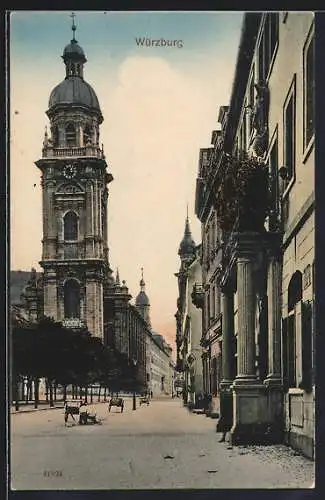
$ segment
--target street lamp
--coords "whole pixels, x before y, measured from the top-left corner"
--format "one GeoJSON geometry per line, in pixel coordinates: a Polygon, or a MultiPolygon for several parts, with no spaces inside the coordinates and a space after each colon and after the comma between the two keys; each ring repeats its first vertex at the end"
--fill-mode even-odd
{"type": "MultiPolygon", "coordinates": [[[[136,410],[136,391],[135,384],[135,380],[134,378],[134,382],[133,399],[133,406],[132,410],[136,410]]],[[[135,369],[137,364],[137,359],[134,357],[133,356],[132,360],[134,367],[135,369]]],[[[135,371],[136,373],[136,370],[135,371]]]]}

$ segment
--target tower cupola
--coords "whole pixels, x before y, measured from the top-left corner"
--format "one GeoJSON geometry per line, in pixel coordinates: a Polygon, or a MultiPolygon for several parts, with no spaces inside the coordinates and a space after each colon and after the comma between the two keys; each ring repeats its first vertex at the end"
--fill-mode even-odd
{"type": "Polygon", "coordinates": [[[179,247],[178,253],[180,257],[182,260],[190,258],[194,258],[196,254],[196,246],[191,233],[189,222],[188,213],[187,214],[185,224],[185,228],[184,235],[179,247]]]}

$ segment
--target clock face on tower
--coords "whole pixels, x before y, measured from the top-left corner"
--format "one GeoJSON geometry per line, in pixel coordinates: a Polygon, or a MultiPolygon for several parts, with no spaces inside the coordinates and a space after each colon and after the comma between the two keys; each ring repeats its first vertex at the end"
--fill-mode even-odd
{"type": "Polygon", "coordinates": [[[63,173],[64,177],[68,179],[72,179],[76,175],[77,171],[77,168],[75,164],[68,164],[64,166],[63,173]]]}

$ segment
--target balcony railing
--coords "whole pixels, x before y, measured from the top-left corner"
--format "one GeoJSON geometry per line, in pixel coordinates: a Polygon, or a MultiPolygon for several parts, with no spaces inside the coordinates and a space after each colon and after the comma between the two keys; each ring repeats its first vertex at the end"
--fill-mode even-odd
{"type": "Polygon", "coordinates": [[[74,157],[88,157],[90,156],[104,159],[105,157],[103,150],[100,149],[99,146],[87,146],[85,147],[70,147],[58,148],[48,147],[44,148],[42,154],[43,158],[74,157]]]}

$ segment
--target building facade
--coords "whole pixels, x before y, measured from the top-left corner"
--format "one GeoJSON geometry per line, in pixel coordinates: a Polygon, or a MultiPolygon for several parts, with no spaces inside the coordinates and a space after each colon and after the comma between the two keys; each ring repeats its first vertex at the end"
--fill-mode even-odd
{"type": "Polygon", "coordinates": [[[189,223],[187,215],[185,226],[185,232],[179,248],[179,254],[181,261],[179,272],[175,274],[178,279],[179,296],[177,302],[177,311],[176,315],[177,329],[176,341],[177,347],[178,371],[183,372],[184,384],[183,398],[185,404],[190,403],[195,406],[199,395],[203,395],[204,390],[203,381],[201,336],[202,336],[202,315],[201,306],[197,307],[193,301],[193,293],[198,293],[197,287],[202,285],[201,252],[201,247],[196,245],[192,238],[189,223]]]}
{"type": "Polygon", "coordinates": [[[162,335],[156,333],[151,330],[150,349],[150,385],[153,397],[166,396],[173,396],[173,365],[171,357],[172,353],[172,348],[166,342],[162,335]]]}
{"type": "Polygon", "coordinates": [[[171,367],[171,360],[172,348],[167,344],[162,336],[153,331],[151,324],[150,311],[150,301],[146,291],[146,286],[143,274],[143,268],[141,268],[140,290],[135,301],[135,307],[138,313],[143,319],[147,327],[146,330],[146,378],[147,390],[153,397],[157,397],[161,395],[172,395],[173,381],[173,371],[171,367]]]}
{"type": "Polygon", "coordinates": [[[315,305],[314,268],[314,14],[309,12],[299,13],[245,13],[230,103],[229,107],[220,109],[221,130],[216,144],[207,151],[205,168],[201,160],[196,191],[196,211],[205,231],[211,212],[215,211],[221,237],[221,255],[217,270],[217,282],[221,296],[221,346],[220,417],[217,430],[230,430],[233,443],[260,441],[287,442],[310,457],[314,457],[314,394],[315,344],[314,309],[315,305]]]}

